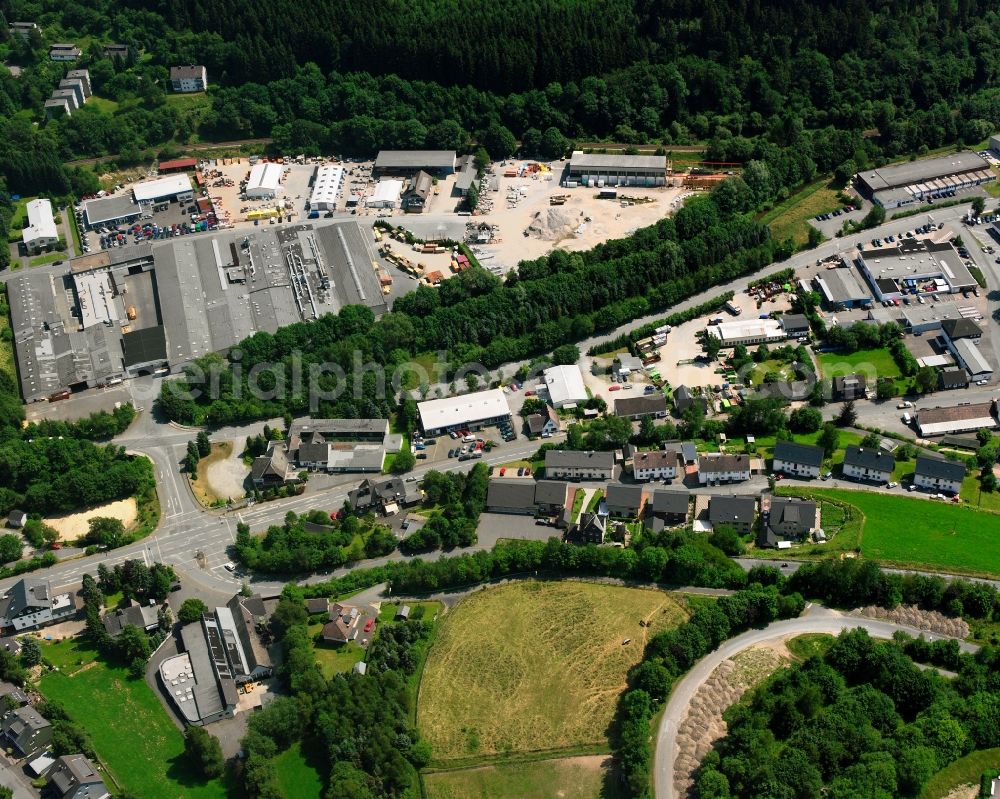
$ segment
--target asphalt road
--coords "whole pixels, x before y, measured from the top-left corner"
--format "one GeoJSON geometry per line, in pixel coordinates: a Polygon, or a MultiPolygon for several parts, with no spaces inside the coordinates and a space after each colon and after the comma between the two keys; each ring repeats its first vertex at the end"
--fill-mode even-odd
{"type": "MultiPolygon", "coordinates": [[[[677,754],[677,731],[697,690],[723,661],[750,647],[792,636],[810,633],[826,633],[836,635],[846,629],[865,628],[873,637],[890,638],[896,631],[904,631],[913,636],[924,635],[930,638],[927,633],[908,626],[859,617],[847,616],[819,606],[812,606],[799,618],[774,623],[763,629],[753,629],[727,641],[696,664],[673,689],[660,722],[654,755],[654,779],[656,799],[674,799],[674,761],[677,754]]],[[[966,642],[959,642],[963,652],[975,652],[979,648],[966,642]]]]}

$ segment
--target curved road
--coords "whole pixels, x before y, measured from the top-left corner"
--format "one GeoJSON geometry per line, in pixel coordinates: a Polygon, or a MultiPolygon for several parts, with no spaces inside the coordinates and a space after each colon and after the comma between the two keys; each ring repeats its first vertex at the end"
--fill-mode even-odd
{"type": "MultiPolygon", "coordinates": [[[[776,622],[763,629],[753,629],[727,641],[696,664],[673,689],[663,714],[657,736],[654,758],[655,799],[675,799],[674,782],[674,762],[677,752],[677,731],[697,690],[723,661],[752,646],[790,636],[813,633],[824,633],[836,635],[847,629],[864,628],[874,637],[889,638],[899,630],[914,636],[922,634],[931,637],[927,632],[911,627],[873,619],[844,615],[819,606],[812,606],[799,618],[776,622]]],[[[960,640],[960,648],[965,652],[975,652],[979,647],[960,640]]]]}

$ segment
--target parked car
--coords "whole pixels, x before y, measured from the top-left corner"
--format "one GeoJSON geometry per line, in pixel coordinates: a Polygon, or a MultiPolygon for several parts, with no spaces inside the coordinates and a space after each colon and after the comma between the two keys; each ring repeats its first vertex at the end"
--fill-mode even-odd
{"type": "Polygon", "coordinates": [[[368,619],[363,629],[364,633],[370,633],[375,625],[375,619],[368,619]]]}

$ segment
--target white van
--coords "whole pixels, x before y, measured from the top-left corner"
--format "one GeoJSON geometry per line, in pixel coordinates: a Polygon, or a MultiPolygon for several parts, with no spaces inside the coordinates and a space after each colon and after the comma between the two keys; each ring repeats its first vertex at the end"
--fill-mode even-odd
{"type": "Polygon", "coordinates": [[[909,425],[910,425],[911,421],[911,415],[909,412],[905,412],[902,416],[902,420],[904,424],[909,425]]]}
{"type": "Polygon", "coordinates": [[[467,443],[471,443],[475,442],[476,439],[474,435],[467,435],[462,438],[463,442],[467,443]]]}

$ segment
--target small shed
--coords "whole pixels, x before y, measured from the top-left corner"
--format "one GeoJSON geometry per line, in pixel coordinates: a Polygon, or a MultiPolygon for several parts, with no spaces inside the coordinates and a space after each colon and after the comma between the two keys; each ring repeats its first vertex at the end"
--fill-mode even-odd
{"type": "Polygon", "coordinates": [[[400,606],[395,615],[395,620],[408,620],[411,610],[411,608],[407,605],[400,606]]]}
{"type": "Polygon", "coordinates": [[[23,528],[27,520],[27,514],[23,511],[15,509],[10,511],[7,518],[7,527],[14,529],[19,529],[23,528]]]}

